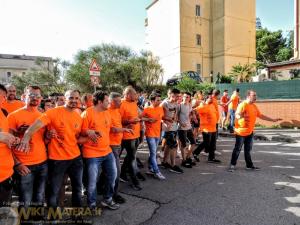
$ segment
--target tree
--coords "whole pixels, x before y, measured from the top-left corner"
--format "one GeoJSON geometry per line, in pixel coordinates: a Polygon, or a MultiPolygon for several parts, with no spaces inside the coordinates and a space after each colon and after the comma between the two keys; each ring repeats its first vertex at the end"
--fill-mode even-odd
{"type": "Polygon", "coordinates": [[[188,92],[192,93],[197,90],[198,90],[197,85],[197,81],[191,78],[186,75],[187,76],[184,76],[181,80],[176,86],[176,88],[183,92],[188,92]]]}
{"type": "Polygon", "coordinates": [[[276,62],[289,60],[293,55],[293,35],[294,35],[292,31],[288,34],[287,38],[283,37],[282,31],[280,30],[272,32],[265,28],[257,30],[256,35],[256,50],[257,60],[263,64],[267,64],[276,62]]]}
{"type": "Polygon", "coordinates": [[[142,52],[139,56],[129,48],[112,44],[102,44],[100,45],[94,46],[86,51],[80,50],[75,57],[75,62],[69,68],[66,75],[66,81],[75,87],[85,92],[92,92],[93,88],[90,81],[89,74],[89,66],[92,59],[96,59],[97,63],[101,65],[102,69],[100,78],[101,82],[101,89],[109,91],[121,91],[125,86],[130,85],[146,90],[149,86],[160,83],[162,75],[162,68],[157,58],[153,57],[151,53],[147,52],[142,52]]]}
{"type": "Polygon", "coordinates": [[[255,64],[246,64],[244,65],[238,64],[234,66],[233,66],[231,71],[229,72],[229,76],[231,76],[237,83],[250,82],[252,78],[255,74],[255,64]]]}
{"type": "Polygon", "coordinates": [[[57,59],[53,61],[53,68],[49,68],[45,66],[44,65],[42,60],[38,59],[37,59],[35,63],[36,63],[38,67],[30,69],[30,70],[23,75],[21,76],[13,76],[12,78],[12,82],[16,87],[19,93],[23,92],[24,88],[29,85],[35,85],[40,86],[44,94],[48,95],[49,94],[53,92],[64,92],[67,88],[66,84],[62,81],[61,76],[61,72],[59,68],[61,65],[61,60],[57,59]]]}

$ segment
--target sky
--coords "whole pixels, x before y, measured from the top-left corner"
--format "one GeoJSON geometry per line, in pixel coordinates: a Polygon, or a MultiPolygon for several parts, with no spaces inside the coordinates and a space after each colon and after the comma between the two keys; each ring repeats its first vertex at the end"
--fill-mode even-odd
{"type": "MultiPolygon", "coordinates": [[[[105,42],[128,46],[137,51],[145,48],[145,33],[144,20],[146,17],[146,8],[152,0],[0,0],[0,25],[1,29],[0,38],[0,53],[7,54],[21,54],[40,56],[47,56],[64,59],[72,62],[74,55],[81,49],[86,50],[91,46],[105,42]]],[[[256,0],[257,4],[257,16],[261,18],[262,26],[274,30],[282,29],[285,32],[294,28],[294,19],[293,0],[256,0]]]]}

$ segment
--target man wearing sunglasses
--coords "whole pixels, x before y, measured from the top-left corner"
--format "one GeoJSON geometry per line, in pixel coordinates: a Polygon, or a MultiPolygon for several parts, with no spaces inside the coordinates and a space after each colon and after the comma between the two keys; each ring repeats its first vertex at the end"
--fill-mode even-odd
{"type": "MultiPolygon", "coordinates": [[[[27,153],[13,150],[16,162],[15,166],[18,176],[20,192],[19,200],[20,206],[26,208],[32,205],[37,206],[43,206],[45,187],[48,171],[46,147],[43,140],[44,136],[45,128],[41,129],[33,135],[30,141],[30,151],[27,153]]],[[[24,107],[13,112],[8,117],[10,132],[19,138],[23,138],[25,131],[43,114],[38,109],[42,99],[40,86],[29,86],[26,90],[25,94],[26,104],[24,107]]]]}

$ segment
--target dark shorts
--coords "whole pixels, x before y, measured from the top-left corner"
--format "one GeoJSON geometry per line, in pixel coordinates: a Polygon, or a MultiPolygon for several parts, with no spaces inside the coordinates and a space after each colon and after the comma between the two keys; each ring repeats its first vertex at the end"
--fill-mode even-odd
{"type": "Polygon", "coordinates": [[[225,117],[226,119],[228,112],[222,111],[222,117],[225,117]]]}
{"type": "Polygon", "coordinates": [[[177,142],[176,138],[177,134],[177,131],[166,131],[164,135],[164,137],[166,140],[166,146],[168,146],[170,148],[176,148],[177,146],[177,142]]]}
{"type": "Polygon", "coordinates": [[[192,131],[191,129],[189,130],[178,130],[178,136],[182,146],[184,149],[187,145],[187,142],[192,145],[195,144],[196,144],[194,136],[192,131]]]}
{"type": "Polygon", "coordinates": [[[200,122],[196,123],[193,121],[192,120],[191,124],[193,128],[199,128],[200,127],[200,123],[198,123],[200,122]]]}

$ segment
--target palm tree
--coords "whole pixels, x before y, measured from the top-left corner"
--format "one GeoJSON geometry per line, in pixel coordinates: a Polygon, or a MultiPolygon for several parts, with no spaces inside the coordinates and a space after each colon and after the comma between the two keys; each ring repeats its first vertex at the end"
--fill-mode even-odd
{"type": "Polygon", "coordinates": [[[252,78],[255,74],[255,64],[249,64],[241,65],[240,63],[238,64],[233,66],[231,71],[229,72],[229,76],[233,77],[234,79],[237,83],[250,82],[252,78]]]}

